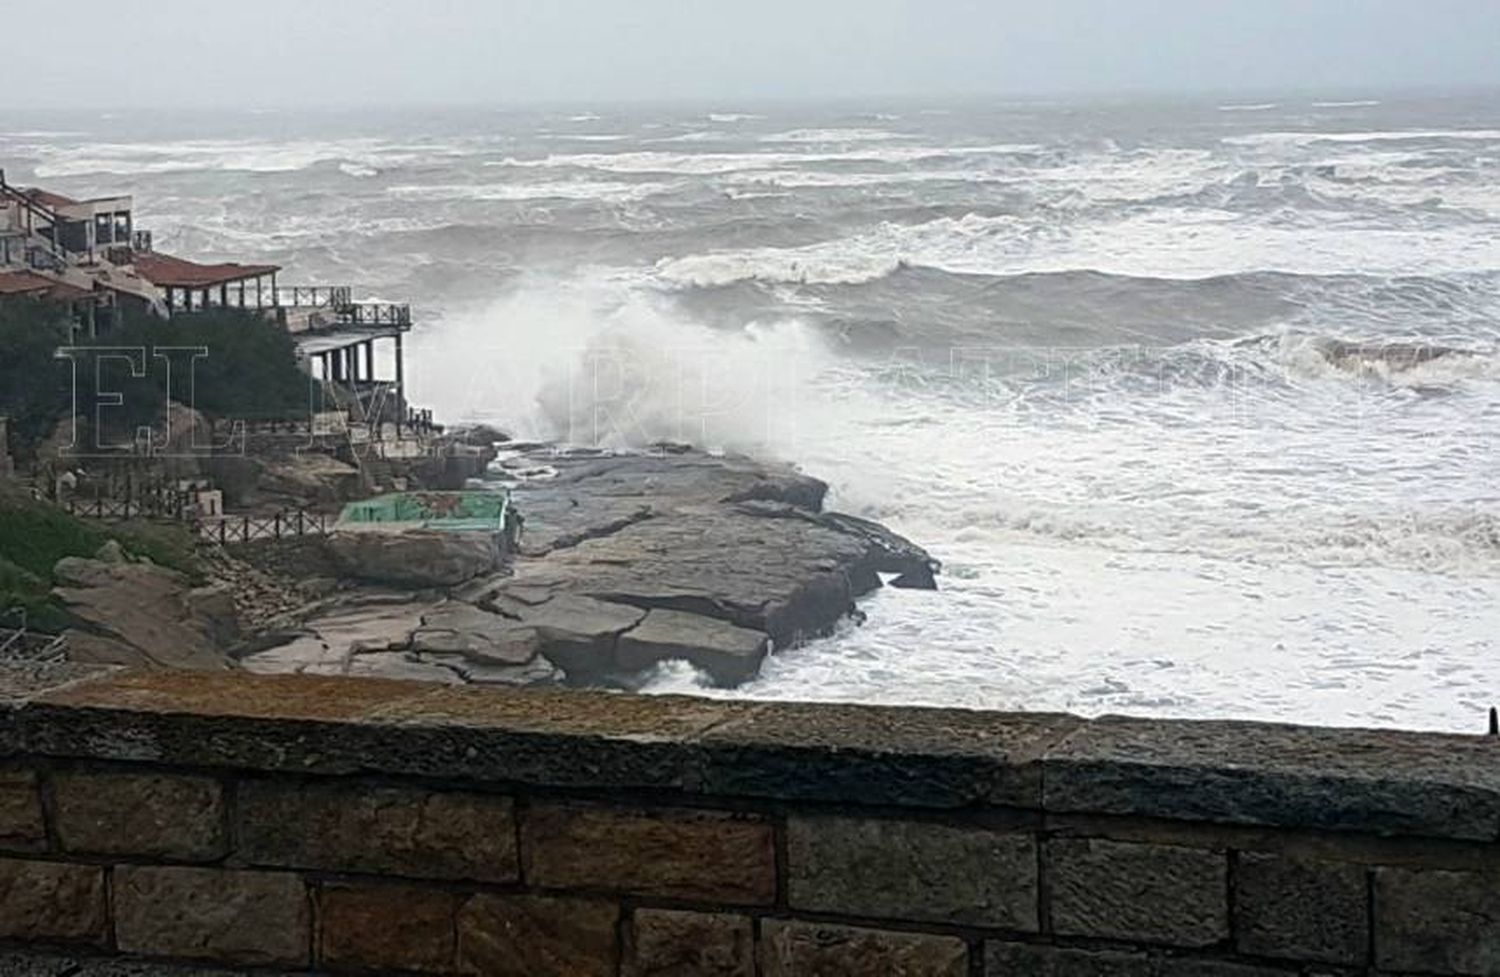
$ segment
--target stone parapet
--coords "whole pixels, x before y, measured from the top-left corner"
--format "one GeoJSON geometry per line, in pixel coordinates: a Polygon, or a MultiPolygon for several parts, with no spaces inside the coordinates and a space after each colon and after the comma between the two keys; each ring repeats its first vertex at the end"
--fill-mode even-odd
{"type": "Polygon", "coordinates": [[[1500,973],[1500,739],[1251,724],[724,701],[575,691],[456,688],[394,681],[31,665],[0,669],[0,975],[108,974],[260,972],[753,977],[894,974],[969,977],[1118,974],[1133,977],[1500,973]]]}

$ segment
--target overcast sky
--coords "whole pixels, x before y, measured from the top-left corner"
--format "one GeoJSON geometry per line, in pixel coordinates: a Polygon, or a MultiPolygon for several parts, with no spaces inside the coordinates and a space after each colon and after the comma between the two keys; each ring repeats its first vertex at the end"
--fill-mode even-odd
{"type": "Polygon", "coordinates": [[[1500,0],[250,0],[71,0],[66,4],[21,3],[6,11],[6,34],[30,40],[5,46],[4,102],[38,107],[217,104],[240,107],[328,104],[496,103],[681,98],[719,100],[844,96],[1377,89],[1500,86],[1500,0]]]}

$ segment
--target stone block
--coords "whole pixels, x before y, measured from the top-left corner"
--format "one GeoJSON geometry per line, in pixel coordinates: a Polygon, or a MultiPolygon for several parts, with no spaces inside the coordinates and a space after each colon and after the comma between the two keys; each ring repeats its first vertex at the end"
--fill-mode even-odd
{"type": "Polygon", "coordinates": [[[68,851],[114,855],[130,855],[186,861],[211,861],[224,856],[227,845],[222,785],[207,777],[132,772],[60,772],[51,777],[55,824],[60,845],[68,851]]]}
{"type": "Polygon", "coordinates": [[[751,919],[742,916],[639,908],[634,912],[622,968],[622,977],[754,977],[754,937],[751,919]]]}
{"type": "Polygon", "coordinates": [[[1057,934],[1170,944],[1189,947],[1212,945],[1228,937],[1227,857],[1225,852],[1165,845],[1127,843],[1101,840],[1060,838],[1048,842],[1052,924],[1057,934]]]}
{"type": "Polygon", "coordinates": [[[736,904],[770,904],[775,898],[775,860],[772,825],[761,818],[715,811],[675,810],[636,811],[587,805],[538,804],[526,812],[522,833],[528,883],[544,887],[602,889],[645,896],[703,900],[736,904]]]}
{"type": "Polygon", "coordinates": [[[326,887],[319,892],[319,962],[334,970],[405,970],[423,972],[448,972],[454,968],[456,947],[455,917],[459,896],[440,890],[402,885],[343,885],[326,887]]]}
{"type": "MultiPolygon", "coordinates": [[[[1300,968],[1294,971],[1273,967],[1262,966],[1232,961],[1182,958],[1164,958],[1155,977],[1293,977],[1304,973],[1300,968]]],[[[1310,977],[1334,977],[1322,971],[1313,970],[1305,972],[1310,977]]]]}
{"type": "Polygon", "coordinates": [[[46,840],[37,777],[33,771],[13,768],[0,768],[0,849],[16,852],[30,852],[45,848],[46,840]]]}
{"type": "Polygon", "coordinates": [[[1031,932],[1038,931],[1037,894],[1037,846],[1032,834],[911,821],[822,817],[792,817],[787,826],[788,899],[792,909],[860,916],[972,925],[1031,932]]]}
{"type": "Polygon", "coordinates": [[[1294,828],[1495,840],[1500,819],[1500,768],[1493,743],[1481,737],[1382,730],[1357,730],[1229,721],[1162,721],[1116,717],[1094,720],[1045,754],[1047,811],[1126,815],[1294,828]]]}
{"type": "Polygon", "coordinates": [[[459,970],[488,977],[541,977],[560,974],[569,977],[614,977],[619,959],[617,928],[619,909],[614,903],[534,896],[480,894],[471,898],[458,912],[459,970]]]}
{"type": "Polygon", "coordinates": [[[246,861],[265,865],[414,877],[509,882],[519,877],[512,799],[479,793],[440,792],[350,784],[245,781],[238,788],[240,854],[246,861]]]}
{"type": "Polygon", "coordinates": [[[1367,868],[1358,864],[1289,858],[1276,855],[1248,852],[1240,854],[1235,880],[1236,948],[1247,954],[1308,962],[1359,965],[1366,961],[1369,934],[1367,868]]]}
{"type": "Polygon", "coordinates": [[[1041,756],[1049,746],[1078,727],[1077,717],[1049,714],[998,714],[956,709],[895,709],[843,704],[764,703],[713,728],[702,737],[704,789],[713,793],[809,801],[947,808],[992,804],[1034,809],[1041,807],[1041,756]]]}
{"type": "Polygon", "coordinates": [[[1378,868],[1374,880],[1375,965],[1383,969],[1428,974],[1494,975],[1500,972],[1500,873],[1378,868]]]}
{"type": "Polygon", "coordinates": [[[0,939],[46,942],[83,942],[102,945],[105,941],[106,915],[104,871],[101,867],[0,858],[0,939]]]}
{"type": "Polygon", "coordinates": [[[117,944],[126,953],[205,960],[219,963],[264,966],[306,966],[310,958],[310,916],[307,893],[301,879],[294,874],[185,867],[118,866],[114,871],[113,898],[117,944]]]}
{"type": "Polygon", "coordinates": [[[1158,977],[1150,957],[1142,953],[995,942],[985,944],[985,977],[1158,977]]]}
{"type": "Polygon", "coordinates": [[[906,977],[967,977],[969,971],[967,944],[955,937],[897,932],[781,920],[767,920],[762,923],[761,956],[764,977],[872,977],[879,974],[906,977]]]}

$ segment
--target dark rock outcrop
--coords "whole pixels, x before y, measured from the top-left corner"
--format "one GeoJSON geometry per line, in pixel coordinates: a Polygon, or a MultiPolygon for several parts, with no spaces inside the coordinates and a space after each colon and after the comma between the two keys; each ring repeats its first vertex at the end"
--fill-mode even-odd
{"type": "Polygon", "coordinates": [[[820,510],[827,485],[786,467],[686,450],[638,455],[570,453],[514,445],[506,469],[528,475],[513,487],[513,501],[526,520],[518,554],[500,571],[459,534],[358,532],[334,534],[329,545],[351,577],[409,588],[447,588],[448,597],[394,623],[386,611],[369,625],[377,640],[361,642],[343,610],[308,623],[318,642],[302,638],[257,655],[250,665],[268,670],[339,670],[359,674],[388,665],[392,674],[409,675],[424,669],[466,681],[544,681],[631,686],[663,660],[687,660],[721,686],[736,685],[755,677],[766,654],[830,632],[840,619],[856,612],[855,599],[880,587],[885,577],[897,586],[933,589],[937,564],[924,550],[872,521],[820,510]]]}

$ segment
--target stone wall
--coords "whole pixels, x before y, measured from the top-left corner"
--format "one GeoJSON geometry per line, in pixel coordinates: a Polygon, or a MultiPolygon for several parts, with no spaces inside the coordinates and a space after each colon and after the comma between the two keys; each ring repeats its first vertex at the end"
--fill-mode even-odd
{"type": "Polygon", "coordinates": [[[91,671],[54,665],[0,673],[0,973],[90,975],[265,970],[590,977],[900,975],[904,977],[1150,977],[1500,973],[1500,739],[1229,723],[1154,722],[1055,715],[745,703],[555,691],[505,691],[389,681],[196,673],[91,671]]]}

